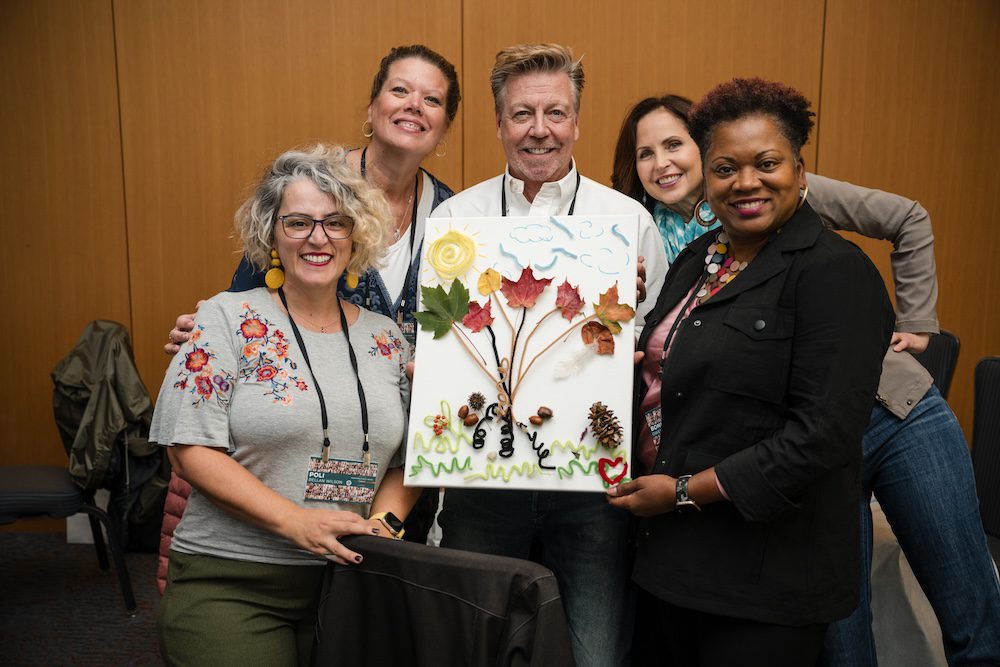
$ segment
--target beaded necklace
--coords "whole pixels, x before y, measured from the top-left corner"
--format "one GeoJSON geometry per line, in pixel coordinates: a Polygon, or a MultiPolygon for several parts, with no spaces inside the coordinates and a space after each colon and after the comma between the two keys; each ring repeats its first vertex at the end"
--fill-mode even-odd
{"type": "Polygon", "coordinates": [[[746,268],[749,262],[741,262],[736,260],[728,254],[729,250],[728,244],[729,240],[725,232],[720,231],[716,237],[716,242],[709,246],[705,260],[707,277],[703,285],[696,294],[700,304],[704,303],[727,284],[736,278],[738,274],[746,268]]]}

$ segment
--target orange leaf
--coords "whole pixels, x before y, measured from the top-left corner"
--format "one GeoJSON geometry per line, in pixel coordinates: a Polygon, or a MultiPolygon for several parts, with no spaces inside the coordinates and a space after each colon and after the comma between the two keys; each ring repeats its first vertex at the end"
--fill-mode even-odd
{"type": "Polygon", "coordinates": [[[597,355],[610,355],[614,353],[615,344],[613,336],[610,330],[604,325],[597,322],[591,321],[584,325],[581,330],[581,334],[584,344],[589,345],[596,344],[597,355]]]}
{"type": "Polygon", "coordinates": [[[614,335],[622,331],[619,322],[630,321],[636,313],[632,307],[618,302],[618,286],[616,282],[609,290],[600,295],[599,303],[594,305],[596,314],[600,320],[614,335]]]}
{"type": "Polygon", "coordinates": [[[527,267],[523,269],[519,278],[515,283],[503,276],[501,290],[507,299],[509,306],[513,308],[520,307],[532,308],[538,297],[547,285],[551,283],[552,279],[536,279],[531,268],[527,267]]]}

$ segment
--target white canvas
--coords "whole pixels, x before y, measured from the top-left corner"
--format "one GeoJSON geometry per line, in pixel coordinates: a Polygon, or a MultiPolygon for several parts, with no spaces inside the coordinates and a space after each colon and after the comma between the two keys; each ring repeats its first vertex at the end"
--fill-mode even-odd
{"type": "Polygon", "coordinates": [[[405,483],[412,486],[587,491],[603,492],[609,483],[631,478],[634,316],[622,313],[634,312],[638,217],[628,215],[502,218],[428,218],[421,262],[421,297],[413,389],[406,449],[405,483]],[[468,290],[469,312],[489,306],[493,324],[476,332],[475,317],[469,326],[440,314],[457,304],[463,287],[468,290]],[[611,411],[600,420],[608,445],[596,441],[589,410],[598,401],[611,411]],[[523,313],[523,320],[505,389],[498,388],[498,359],[507,361],[523,313]],[[533,279],[549,279],[532,307],[514,307],[523,296],[529,301],[533,290],[518,290],[533,279]],[[512,396],[512,438],[506,444],[500,412],[506,396],[512,396]],[[572,297],[563,310],[556,306],[561,287],[570,298],[575,287],[583,303],[575,317],[572,297]],[[468,398],[478,391],[485,399],[486,408],[475,411],[468,398]],[[479,421],[468,427],[458,413],[464,405],[479,421]],[[612,308],[598,308],[602,293],[612,308]],[[428,320],[444,334],[435,339],[428,320]],[[442,301],[440,288],[453,298],[442,301]],[[589,345],[580,331],[587,327],[589,345]],[[605,315],[605,328],[595,309],[605,315]],[[495,355],[490,330],[497,340],[495,355]]]}

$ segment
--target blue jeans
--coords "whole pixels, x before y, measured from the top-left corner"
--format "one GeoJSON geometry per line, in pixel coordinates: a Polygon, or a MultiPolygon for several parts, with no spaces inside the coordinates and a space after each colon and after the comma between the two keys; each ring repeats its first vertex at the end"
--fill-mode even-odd
{"type": "Polygon", "coordinates": [[[831,625],[828,633],[822,663],[826,665],[865,667],[877,664],[872,628],[870,575],[872,555],[872,518],[869,502],[871,492],[876,496],[918,581],[935,612],[942,631],[944,648],[949,664],[1000,665],[1000,589],[984,535],[970,456],[959,423],[936,387],[932,387],[903,421],[877,403],[864,438],[861,511],[861,603],[851,616],[831,625]]]}
{"type": "Polygon", "coordinates": [[[528,559],[536,548],[541,548],[541,563],[553,571],[556,576],[567,617],[574,656],[578,667],[611,667],[625,663],[631,635],[632,607],[629,591],[629,570],[627,536],[629,521],[627,513],[609,505],[602,493],[546,492],[491,490],[447,489],[439,520],[443,533],[442,546],[489,554],[528,559]]]}

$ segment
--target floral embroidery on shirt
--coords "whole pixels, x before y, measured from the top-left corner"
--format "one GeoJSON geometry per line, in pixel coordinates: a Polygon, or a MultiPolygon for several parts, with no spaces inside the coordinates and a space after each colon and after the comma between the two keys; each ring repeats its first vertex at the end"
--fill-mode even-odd
{"type": "Polygon", "coordinates": [[[231,397],[232,384],[234,379],[228,371],[213,373],[212,361],[217,358],[208,346],[199,347],[197,343],[201,338],[204,327],[198,326],[192,333],[191,338],[192,350],[184,354],[184,358],[180,362],[181,370],[177,372],[178,379],[173,385],[176,389],[190,393],[195,398],[193,405],[198,405],[214,399],[221,407],[228,407],[231,397]]]}
{"type": "MultiPolygon", "coordinates": [[[[241,316],[242,322],[235,333],[242,341],[238,363],[238,379],[245,383],[258,382],[267,388],[265,395],[273,397],[274,402],[289,406],[292,402],[291,390],[308,391],[308,383],[293,373],[297,368],[297,363],[288,357],[289,342],[283,333],[244,302],[241,316]]],[[[217,372],[212,368],[218,356],[207,343],[202,342],[205,327],[199,324],[192,333],[190,340],[191,350],[183,355],[174,388],[192,394],[195,398],[193,404],[197,406],[213,399],[223,408],[229,408],[233,384],[238,380],[227,370],[217,372]]]]}
{"type": "Polygon", "coordinates": [[[396,355],[402,356],[403,352],[403,342],[390,331],[384,330],[378,334],[372,333],[371,336],[374,342],[369,351],[370,356],[374,357],[380,355],[390,360],[396,355]]]}
{"type": "Polygon", "coordinates": [[[272,396],[274,401],[289,406],[292,402],[291,387],[305,392],[308,388],[307,382],[291,372],[297,370],[297,363],[288,356],[289,343],[283,332],[245,303],[242,304],[244,311],[241,315],[242,321],[236,333],[243,341],[239,377],[245,382],[259,382],[269,388],[264,394],[272,396]]]}

